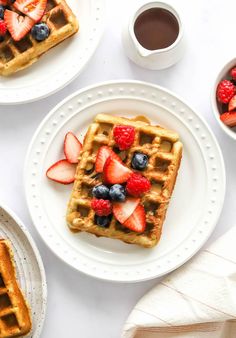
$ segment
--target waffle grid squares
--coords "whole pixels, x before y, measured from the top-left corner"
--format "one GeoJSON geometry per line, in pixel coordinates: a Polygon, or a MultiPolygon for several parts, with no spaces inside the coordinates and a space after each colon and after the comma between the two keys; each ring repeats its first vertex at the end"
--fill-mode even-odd
{"type": "Polygon", "coordinates": [[[67,220],[70,230],[74,232],[83,231],[90,232],[98,236],[103,236],[120,239],[128,243],[133,243],[141,245],[145,247],[154,247],[160,238],[162,226],[165,216],[167,207],[172,193],[182,154],[182,145],[177,134],[157,126],[152,126],[144,122],[115,117],[103,114],[98,114],[91,125],[86,135],[82,152],[80,156],[73,189],[67,212],[67,220]],[[121,158],[126,166],[131,167],[131,161],[135,152],[141,152],[147,154],[149,158],[149,163],[147,168],[140,173],[148,178],[152,184],[151,190],[140,199],[145,209],[147,226],[145,232],[140,234],[123,227],[113,216],[109,228],[101,228],[94,223],[94,212],[90,207],[91,195],[91,191],[94,186],[102,183],[102,179],[101,174],[97,174],[94,169],[95,165],[97,151],[101,145],[106,145],[112,148],[121,158]],[[120,152],[116,146],[113,137],[113,126],[120,124],[134,126],[136,131],[134,143],[130,149],[120,152]],[[87,209],[86,213],[83,209],[87,209]]]}
{"type": "Polygon", "coordinates": [[[17,284],[15,277],[15,272],[13,264],[13,258],[9,242],[5,240],[0,240],[0,338],[4,338],[17,337],[25,334],[29,332],[31,328],[31,321],[29,315],[28,310],[21,292],[17,284]]]}
{"type": "MultiPolygon", "coordinates": [[[[50,35],[46,40],[39,42],[34,39],[29,32],[21,41],[14,41],[8,32],[3,42],[0,42],[0,75],[9,75],[30,65],[37,60],[39,56],[65,39],[78,31],[78,23],[73,13],[64,0],[48,0],[45,13],[41,21],[46,23],[50,30],[50,35]]],[[[10,6],[12,11],[16,11],[14,7],[10,6]]]]}

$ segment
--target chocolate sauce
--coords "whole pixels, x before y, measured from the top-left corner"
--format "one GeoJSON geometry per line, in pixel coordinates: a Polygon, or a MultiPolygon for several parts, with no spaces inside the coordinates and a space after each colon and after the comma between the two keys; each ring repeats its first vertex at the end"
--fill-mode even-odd
{"type": "Polygon", "coordinates": [[[164,48],[168,47],[174,43],[178,36],[179,32],[179,25],[177,20],[175,16],[169,11],[165,9],[159,8],[152,8],[145,11],[139,15],[135,22],[134,27],[134,32],[137,39],[140,44],[145,48],[149,50],[155,50],[164,48]]]}

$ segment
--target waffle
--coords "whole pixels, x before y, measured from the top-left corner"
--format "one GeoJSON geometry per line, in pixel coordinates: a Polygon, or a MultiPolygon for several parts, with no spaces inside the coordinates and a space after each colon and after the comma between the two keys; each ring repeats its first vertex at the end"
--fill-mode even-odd
{"type": "MultiPolygon", "coordinates": [[[[28,33],[21,41],[14,41],[8,32],[6,37],[2,43],[0,43],[0,74],[4,76],[10,75],[29,66],[38,60],[41,55],[51,48],[55,46],[78,31],[78,23],[75,16],[67,4],[64,0],[48,0],[48,1],[45,13],[41,21],[46,23],[50,29],[50,36],[43,41],[38,42],[28,33]]],[[[14,10],[16,9],[10,8],[14,10]]]]}
{"type": "Polygon", "coordinates": [[[156,245],[160,238],[163,224],[165,217],[168,205],[175,183],[182,155],[182,144],[177,133],[165,129],[158,126],[151,126],[144,118],[137,118],[132,120],[104,114],[98,114],[88,129],[83,145],[83,149],[79,158],[74,184],[67,212],[67,222],[70,229],[73,232],[85,231],[93,234],[121,240],[127,243],[137,244],[146,247],[152,247],[156,245]],[[113,216],[109,228],[104,228],[100,227],[94,223],[94,212],[90,206],[92,195],[91,191],[94,186],[102,183],[102,175],[96,173],[94,167],[97,151],[101,145],[107,145],[113,149],[121,158],[126,165],[133,170],[131,167],[131,160],[134,152],[140,152],[148,155],[149,159],[149,163],[146,169],[141,173],[151,181],[151,190],[141,198],[141,204],[144,206],[146,214],[146,230],[140,234],[123,227],[113,216]],[[125,151],[119,151],[115,144],[113,137],[113,127],[116,125],[129,125],[134,127],[136,131],[134,143],[131,148],[125,151]]]}
{"type": "Polygon", "coordinates": [[[6,338],[17,337],[25,335],[31,330],[31,321],[28,308],[21,292],[17,283],[15,273],[13,254],[11,250],[9,241],[7,240],[0,239],[0,338],[6,338]]]}

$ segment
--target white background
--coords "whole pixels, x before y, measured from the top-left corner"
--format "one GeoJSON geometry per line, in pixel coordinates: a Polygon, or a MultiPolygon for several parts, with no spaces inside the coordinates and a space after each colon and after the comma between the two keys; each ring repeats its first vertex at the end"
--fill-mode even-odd
{"type": "Polygon", "coordinates": [[[154,280],[137,284],[113,284],[93,279],[73,270],[54,256],[37,234],[30,219],[25,200],[23,182],[23,164],[28,145],[39,123],[55,105],[69,94],[85,86],[106,80],[117,79],[134,79],[147,81],[161,85],[177,93],[205,118],[213,130],[222,149],[226,165],[227,183],[226,199],[223,210],[215,231],[209,242],[218,237],[234,224],[236,216],[236,182],[235,178],[236,166],[236,159],[235,142],[222,132],[215,120],[211,109],[210,94],[213,83],[218,71],[224,63],[236,55],[235,33],[236,15],[236,4],[234,0],[227,0],[223,2],[219,0],[172,0],[184,20],[187,43],[187,50],[183,59],[176,65],[169,69],[161,71],[148,71],[140,68],[132,63],[126,58],[121,41],[121,31],[122,23],[129,13],[129,7],[144,1],[128,0],[107,0],[107,19],[105,31],[101,42],[93,58],[80,76],[64,89],[48,98],[34,103],[11,107],[0,107],[0,199],[11,207],[25,223],[36,241],[44,262],[47,276],[48,288],[48,309],[42,338],[116,338],[120,337],[123,324],[132,308],[141,296],[159,281],[154,280]]]}

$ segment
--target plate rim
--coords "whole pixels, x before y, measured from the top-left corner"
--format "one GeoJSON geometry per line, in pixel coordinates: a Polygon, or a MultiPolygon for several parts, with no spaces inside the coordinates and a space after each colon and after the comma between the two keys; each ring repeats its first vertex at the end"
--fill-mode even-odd
{"type": "MultiPolygon", "coordinates": [[[[37,231],[40,235],[40,237],[50,249],[60,260],[79,272],[96,279],[118,283],[134,283],[149,280],[163,276],[183,265],[193,257],[204,245],[212,234],[215,228],[223,208],[226,190],[226,177],[225,164],[221,148],[213,132],[208,124],[202,116],[198,114],[194,108],[180,96],[170,90],[150,82],[135,80],[119,79],[117,80],[110,80],[96,83],[82,88],[72,93],[55,105],[43,119],[35,131],[28,147],[25,159],[24,168],[24,189],[28,208],[32,222],[37,231]],[[220,163],[221,172],[223,180],[221,183],[222,187],[221,200],[219,198],[215,221],[211,226],[211,228],[207,235],[204,236],[204,240],[202,240],[200,245],[183,259],[182,259],[180,263],[175,265],[176,266],[167,270],[163,273],[158,274],[144,278],[128,280],[123,279],[117,279],[104,276],[97,276],[77,268],[72,262],[65,259],[57,252],[52,248],[49,245],[46,240],[41,234],[37,226],[35,225],[33,216],[31,210],[30,203],[28,199],[27,186],[27,163],[29,160],[29,156],[35,141],[42,127],[58,109],[75,97],[91,90],[105,86],[118,85],[116,84],[123,85],[135,85],[135,84],[159,90],[170,95],[178,100],[190,109],[196,115],[206,128],[218,152],[220,163]]],[[[125,95],[123,99],[128,99],[125,95]]]]}
{"type": "MultiPolygon", "coordinates": [[[[87,52],[87,56],[85,61],[80,69],[72,76],[60,85],[46,93],[44,93],[40,95],[34,95],[33,97],[27,98],[25,96],[22,100],[20,96],[18,99],[14,99],[13,95],[10,99],[4,101],[4,97],[1,98],[0,102],[0,106],[9,106],[22,105],[28,103],[36,102],[40,100],[44,99],[58,92],[63,89],[72,82],[83,72],[94,55],[100,43],[104,33],[106,24],[106,0],[93,0],[96,1],[101,1],[103,4],[103,9],[102,22],[100,26],[99,32],[96,35],[96,41],[92,49],[91,48],[88,54],[87,52]]],[[[0,91],[1,93],[1,89],[0,87],[0,91]]]]}
{"type": "Polygon", "coordinates": [[[35,255],[36,260],[38,265],[42,282],[41,287],[42,285],[42,296],[44,300],[43,304],[40,327],[38,330],[37,335],[36,337],[34,332],[32,332],[32,338],[39,338],[41,335],[43,329],[46,316],[47,308],[47,297],[48,293],[47,288],[47,283],[46,274],[42,258],[35,242],[32,236],[29,231],[19,217],[13,210],[13,209],[8,206],[1,200],[0,201],[0,208],[4,210],[12,219],[15,222],[27,239],[35,255]]]}

